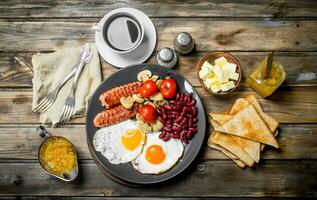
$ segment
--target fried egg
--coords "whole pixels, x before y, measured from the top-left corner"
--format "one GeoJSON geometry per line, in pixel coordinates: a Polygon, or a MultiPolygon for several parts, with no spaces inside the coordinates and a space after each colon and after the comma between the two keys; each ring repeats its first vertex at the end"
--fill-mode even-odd
{"type": "Polygon", "coordinates": [[[132,163],[133,167],[138,171],[143,174],[159,174],[164,172],[168,170],[174,166],[179,160],[183,154],[184,150],[184,146],[180,140],[172,139],[166,142],[159,139],[160,132],[147,133],[147,141],[144,147],[142,152],[132,163]]]}
{"type": "Polygon", "coordinates": [[[95,134],[93,142],[95,150],[102,153],[102,155],[107,158],[110,163],[115,164],[125,163],[129,162],[133,160],[140,155],[146,140],[146,136],[138,129],[136,123],[132,120],[127,120],[117,124],[106,127],[98,130],[95,134]]]}

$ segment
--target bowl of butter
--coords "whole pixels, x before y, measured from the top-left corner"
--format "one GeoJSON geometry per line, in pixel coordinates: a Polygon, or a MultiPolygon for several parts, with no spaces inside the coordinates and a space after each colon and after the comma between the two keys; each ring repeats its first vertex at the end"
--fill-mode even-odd
{"type": "Polygon", "coordinates": [[[197,76],[202,86],[213,95],[224,95],[229,93],[235,90],[239,86],[241,79],[242,74],[241,71],[241,65],[234,56],[226,52],[210,52],[203,56],[196,65],[197,69],[197,76]]]}

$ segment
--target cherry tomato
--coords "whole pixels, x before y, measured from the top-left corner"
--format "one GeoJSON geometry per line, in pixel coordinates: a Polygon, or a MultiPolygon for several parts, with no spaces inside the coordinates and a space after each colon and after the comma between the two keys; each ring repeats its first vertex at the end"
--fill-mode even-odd
{"type": "Polygon", "coordinates": [[[158,92],[158,88],[156,84],[153,80],[148,80],[146,81],[145,81],[139,90],[139,94],[143,97],[149,97],[157,93],[158,92]]]}
{"type": "Polygon", "coordinates": [[[151,123],[155,121],[156,119],[156,109],[151,105],[143,105],[145,106],[141,107],[139,112],[144,121],[144,122],[149,123],[151,123]]]}
{"type": "Polygon", "coordinates": [[[177,89],[177,85],[175,80],[170,78],[171,79],[167,79],[163,80],[162,84],[160,86],[160,91],[163,97],[167,99],[171,99],[172,98],[176,95],[177,89]]]}

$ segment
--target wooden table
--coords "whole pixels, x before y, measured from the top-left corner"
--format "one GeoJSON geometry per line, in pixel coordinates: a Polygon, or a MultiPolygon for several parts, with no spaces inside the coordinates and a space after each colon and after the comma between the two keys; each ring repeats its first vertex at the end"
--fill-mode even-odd
{"type": "MultiPolygon", "coordinates": [[[[151,197],[160,198],[183,197],[211,197],[215,198],[226,197],[278,197],[317,196],[317,38],[317,3],[312,0],[272,1],[265,0],[261,1],[246,0],[237,4],[235,0],[201,1],[141,1],[91,0],[87,1],[75,0],[32,0],[28,1],[12,0],[1,0],[0,6],[0,195],[4,199],[22,196],[40,199],[45,195],[49,200],[53,196],[68,196],[77,199],[98,199],[105,196],[112,197],[151,197]],[[176,71],[184,75],[196,88],[203,100],[207,111],[220,111],[238,98],[254,92],[243,81],[240,89],[229,96],[221,98],[212,97],[200,86],[195,74],[195,65],[200,56],[210,51],[223,50],[231,52],[241,63],[244,77],[271,51],[278,51],[278,59],[288,72],[288,78],[269,100],[259,98],[263,108],[281,123],[279,136],[280,150],[270,148],[266,149],[258,166],[242,170],[219,152],[206,147],[198,160],[186,174],[161,186],[146,188],[131,188],[112,181],[101,173],[89,154],[85,138],[84,119],[76,119],[63,128],[49,129],[54,135],[62,135],[68,138],[77,146],[80,161],[80,177],[73,183],[64,183],[48,175],[40,168],[37,158],[37,149],[41,139],[35,134],[35,129],[38,125],[38,115],[31,112],[32,94],[32,73],[31,56],[37,52],[51,52],[60,48],[77,46],[89,41],[94,41],[94,33],[91,29],[92,25],[100,20],[103,15],[113,9],[126,6],[137,8],[149,15],[155,24],[158,35],[158,42],[156,50],[167,46],[172,47],[175,34],[182,31],[190,32],[196,41],[196,51],[187,56],[180,56],[176,71]]],[[[117,70],[101,59],[105,79],[117,70]]],[[[148,62],[155,63],[154,55],[148,62]]]]}

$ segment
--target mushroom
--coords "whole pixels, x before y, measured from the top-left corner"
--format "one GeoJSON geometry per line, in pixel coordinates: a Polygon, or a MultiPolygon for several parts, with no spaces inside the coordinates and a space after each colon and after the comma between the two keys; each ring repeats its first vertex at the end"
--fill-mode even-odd
{"type": "Polygon", "coordinates": [[[140,72],[137,76],[138,81],[145,82],[143,81],[149,80],[152,75],[151,71],[149,70],[144,70],[140,72]]]}
{"type": "Polygon", "coordinates": [[[141,104],[142,103],[145,101],[144,98],[143,98],[137,94],[133,94],[132,97],[134,100],[136,102],[141,104]]]}
{"type": "Polygon", "coordinates": [[[136,116],[137,121],[143,121],[143,120],[139,113],[137,113],[136,116]]]}
{"type": "Polygon", "coordinates": [[[126,97],[122,97],[120,98],[120,102],[123,107],[127,109],[131,109],[133,105],[134,101],[134,99],[130,96],[126,97]]]}
{"type": "Polygon", "coordinates": [[[159,76],[155,75],[154,74],[151,78],[151,80],[156,81],[158,80],[159,76]]]}
{"type": "Polygon", "coordinates": [[[164,99],[161,93],[159,92],[154,95],[150,96],[150,100],[157,101],[163,101],[164,99]]]}
{"type": "Polygon", "coordinates": [[[137,123],[138,127],[142,133],[147,133],[152,131],[152,127],[150,126],[146,123],[142,121],[138,121],[137,123]]]}
{"type": "Polygon", "coordinates": [[[156,120],[156,121],[152,126],[153,131],[158,131],[162,130],[163,126],[162,122],[161,122],[158,120],[156,120]]]}
{"type": "Polygon", "coordinates": [[[160,106],[164,106],[169,102],[164,99],[163,101],[154,101],[154,104],[158,106],[156,107],[160,106]]]}
{"type": "Polygon", "coordinates": [[[155,104],[151,101],[147,101],[143,104],[146,105],[151,105],[156,108],[155,104]]]}
{"type": "Polygon", "coordinates": [[[156,84],[159,88],[162,83],[164,81],[162,79],[158,79],[156,82],[156,84]]]}

